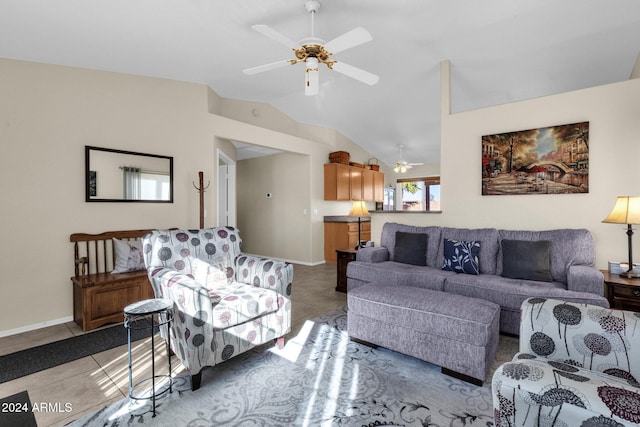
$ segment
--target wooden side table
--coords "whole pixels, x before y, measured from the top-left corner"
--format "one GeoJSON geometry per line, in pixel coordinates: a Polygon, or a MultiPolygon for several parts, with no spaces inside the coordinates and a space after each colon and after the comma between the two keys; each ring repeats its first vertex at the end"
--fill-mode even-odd
{"type": "Polygon", "coordinates": [[[640,279],[627,279],[622,277],[617,274],[612,274],[607,271],[609,270],[601,270],[604,276],[605,292],[607,298],[612,308],[636,311],[640,312],[640,279]]]}
{"type": "Polygon", "coordinates": [[[357,251],[351,247],[346,249],[340,249],[336,250],[337,258],[337,282],[336,291],[343,292],[347,293],[347,267],[348,263],[355,260],[357,251]]]}

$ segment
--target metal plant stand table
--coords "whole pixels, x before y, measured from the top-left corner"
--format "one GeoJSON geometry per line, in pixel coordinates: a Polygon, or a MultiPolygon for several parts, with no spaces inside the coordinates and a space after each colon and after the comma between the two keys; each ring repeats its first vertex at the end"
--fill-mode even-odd
{"type": "Polygon", "coordinates": [[[129,391],[129,398],[135,400],[144,400],[151,397],[153,409],[153,418],[156,414],[156,398],[168,391],[172,393],[170,334],[170,325],[173,318],[173,301],[166,299],[148,299],[128,305],[124,309],[124,326],[127,330],[128,340],[129,391]],[[151,343],[151,377],[143,379],[133,385],[133,367],[131,343],[131,330],[145,330],[150,329],[151,343]],[[159,329],[164,326],[167,328],[167,343],[168,375],[156,375],[155,370],[155,328],[159,329]],[[151,381],[151,394],[141,392],[136,395],[135,390],[140,387],[145,390],[142,386],[151,381]],[[168,379],[168,386],[156,391],[156,379],[164,379],[168,379]]]}

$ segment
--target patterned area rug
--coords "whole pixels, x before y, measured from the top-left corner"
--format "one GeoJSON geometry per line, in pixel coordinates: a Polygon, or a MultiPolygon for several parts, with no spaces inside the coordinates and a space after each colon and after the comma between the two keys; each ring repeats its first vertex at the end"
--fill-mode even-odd
{"type": "MultiPolygon", "coordinates": [[[[490,382],[478,387],[441,374],[439,367],[386,349],[374,349],[350,341],[346,333],[346,308],[305,323],[299,335],[289,340],[283,351],[263,346],[203,372],[202,387],[195,392],[190,391],[189,378],[182,376],[175,379],[173,394],[165,393],[157,402],[157,416],[152,418],[150,402],[131,404],[125,399],[74,422],[69,426],[121,426],[134,424],[164,426],[333,426],[493,426],[490,382]]],[[[502,349],[495,364],[510,359],[514,352],[513,343],[509,343],[508,349],[502,349]]]]}

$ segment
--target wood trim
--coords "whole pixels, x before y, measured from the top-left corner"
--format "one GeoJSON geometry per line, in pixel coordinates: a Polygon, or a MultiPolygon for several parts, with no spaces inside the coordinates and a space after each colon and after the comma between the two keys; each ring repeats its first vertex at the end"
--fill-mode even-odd
{"type": "Polygon", "coordinates": [[[435,185],[440,184],[440,176],[436,176],[432,177],[428,177],[406,178],[400,178],[396,179],[397,183],[410,182],[420,181],[430,185],[435,185]]]}

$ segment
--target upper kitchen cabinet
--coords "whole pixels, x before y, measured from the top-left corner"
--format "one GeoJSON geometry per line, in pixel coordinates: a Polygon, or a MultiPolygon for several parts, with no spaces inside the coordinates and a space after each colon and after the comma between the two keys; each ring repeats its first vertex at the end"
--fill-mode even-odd
{"type": "Polygon", "coordinates": [[[340,163],[329,163],[324,165],[324,200],[347,201],[351,200],[378,201],[383,201],[384,193],[384,174],[380,172],[364,168],[352,166],[340,163]]]}

